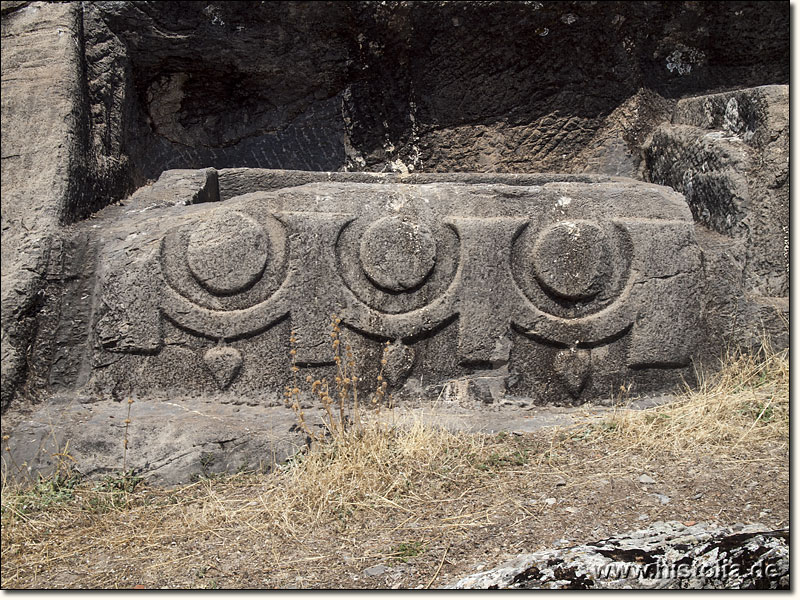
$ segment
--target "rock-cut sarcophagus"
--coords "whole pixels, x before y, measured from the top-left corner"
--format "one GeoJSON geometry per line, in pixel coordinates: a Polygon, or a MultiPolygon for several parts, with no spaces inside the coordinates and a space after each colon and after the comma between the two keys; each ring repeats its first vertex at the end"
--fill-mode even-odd
{"type": "Polygon", "coordinates": [[[605,176],[431,175],[401,178],[385,175],[274,172],[235,169],[193,172],[203,180],[191,199],[170,171],[155,185],[141,190],[126,205],[109,207],[73,238],[72,247],[81,244],[91,276],[71,293],[91,296],[91,313],[86,319],[85,340],[65,350],[58,383],[94,392],[219,394],[231,401],[277,404],[297,365],[300,379],[332,376],[331,316],[341,319],[342,341],[351,347],[364,386],[371,387],[384,358],[383,374],[396,398],[432,396],[458,388],[487,403],[574,404],[616,396],[620,387],[644,392],[670,386],[687,377],[698,328],[702,260],[690,211],[683,197],[665,187],[605,176]]]}

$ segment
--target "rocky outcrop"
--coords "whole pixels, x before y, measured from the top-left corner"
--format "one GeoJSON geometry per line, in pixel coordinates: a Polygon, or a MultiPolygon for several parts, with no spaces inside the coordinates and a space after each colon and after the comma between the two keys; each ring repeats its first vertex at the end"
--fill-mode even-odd
{"type": "MultiPolygon", "coordinates": [[[[36,371],[30,355],[38,327],[39,313],[48,297],[47,282],[53,277],[49,267],[56,261],[61,244],[62,226],[80,219],[131,190],[125,173],[127,157],[122,155],[119,145],[112,147],[99,143],[122,135],[121,121],[108,124],[110,129],[103,134],[92,127],[91,110],[87,87],[83,12],[81,3],[3,2],[2,34],[2,392],[0,401],[5,408],[28,373],[36,371]]],[[[105,101],[112,102],[119,90],[112,90],[105,101]]]]}
{"type": "MultiPolygon", "coordinates": [[[[81,3],[3,2],[3,407],[32,369],[31,347],[44,288],[52,231],[122,197],[169,169],[248,168],[365,171],[595,172],[640,177],[642,143],[683,96],[727,89],[788,82],[788,9],[777,3],[633,3],[621,2],[341,3],[85,2],[81,3]]],[[[760,294],[776,297],[784,282],[773,272],[760,294]]],[[[758,251],[774,249],[758,235],[758,251]]],[[[763,311],[764,302],[740,318],[763,311]]]]}
{"type": "Polygon", "coordinates": [[[728,344],[757,347],[765,331],[782,346],[787,344],[789,267],[788,86],[765,86],[685,99],[678,101],[670,122],[659,126],[644,143],[644,171],[648,180],[671,187],[684,194],[698,224],[698,235],[707,255],[708,307],[705,313],[711,335],[707,342],[713,346],[728,344]]]}
{"type": "Polygon", "coordinates": [[[742,285],[749,293],[764,296],[786,296],[788,292],[789,195],[788,178],[788,128],[789,86],[765,86],[720,94],[690,98],[678,101],[671,123],[659,126],[645,145],[645,170],[650,181],[669,186],[685,195],[697,222],[709,229],[742,242],[737,260],[741,265],[742,285]]]}
{"type": "Polygon", "coordinates": [[[591,168],[609,174],[633,175],[640,159],[638,150],[645,135],[661,122],[666,105],[680,97],[725,88],[788,82],[788,11],[780,4],[576,2],[424,2],[331,2],[309,3],[191,2],[175,5],[152,2],[85,2],[84,11],[88,81],[94,130],[105,132],[109,151],[123,147],[136,183],[172,168],[247,167],[310,170],[569,172],[591,168]],[[609,129],[621,134],[609,148],[609,129]]]}
{"type": "Polygon", "coordinates": [[[94,398],[56,395],[30,415],[4,415],[2,432],[10,437],[5,443],[4,471],[9,477],[27,482],[36,481],[38,475],[51,473],[60,460],[89,480],[117,476],[125,469],[155,485],[168,486],[188,483],[200,477],[210,477],[219,473],[231,474],[242,471],[266,472],[298,453],[306,445],[306,436],[297,428],[295,415],[290,409],[234,404],[228,399],[207,400],[173,395],[161,398],[137,399],[131,404],[110,399],[98,401],[94,398]]]}
{"type": "Polygon", "coordinates": [[[770,531],[759,525],[724,528],[702,523],[688,526],[678,522],[654,523],[650,528],[617,536],[589,544],[560,549],[545,550],[516,558],[494,569],[462,578],[449,588],[459,589],[789,589],[789,529],[770,531]]]}
{"type": "Polygon", "coordinates": [[[2,23],[2,154],[0,183],[2,190],[2,389],[0,400],[5,409],[27,370],[27,353],[36,329],[37,313],[42,303],[51,243],[58,236],[60,224],[68,219],[77,194],[77,183],[82,153],[80,102],[81,91],[80,52],[80,6],[73,4],[16,3],[10,16],[4,11],[2,23]]]}

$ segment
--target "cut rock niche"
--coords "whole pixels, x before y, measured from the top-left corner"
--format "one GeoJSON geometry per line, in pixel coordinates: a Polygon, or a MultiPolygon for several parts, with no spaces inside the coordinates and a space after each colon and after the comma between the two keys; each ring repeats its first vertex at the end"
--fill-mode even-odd
{"type": "Polygon", "coordinates": [[[365,394],[380,375],[398,407],[434,401],[475,411],[480,425],[504,420],[505,411],[570,410],[645,395],[668,395],[718,364],[730,347],[756,351],[764,337],[776,348],[788,348],[788,9],[783,3],[395,2],[296,3],[2,2],[2,428],[19,464],[43,470],[67,440],[85,475],[116,472],[122,462],[117,423],[133,397],[130,456],[151,480],[174,484],[210,467],[200,457],[213,454],[218,472],[281,461],[305,443],[283,398],[287,384],[334,376],[330,319],[340,319],[341,345],[350,347],[365,394]]]}

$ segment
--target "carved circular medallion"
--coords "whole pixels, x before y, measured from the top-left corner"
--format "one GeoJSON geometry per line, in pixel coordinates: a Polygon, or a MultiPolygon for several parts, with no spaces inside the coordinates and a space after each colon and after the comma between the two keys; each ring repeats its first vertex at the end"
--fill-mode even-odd
{"type": "Polygon", "coordinates": [[[390,216],[378,220],[367,229],[360,245],[360,258],[363,270],[372,283],[391,292],[401,292],[410,290],[422,284],[434,268],[436,260],[436,243],[433,235],[428,227],[405,218],[390,216]]]}
{"type": "Polygon", "coordinates": [[[537,241],[533,249],[532,262],[535,277],[542,287],[556,296],[570,300],[585,300],[593,297],[599,293],[612,270],[610,251],[604,235],[600,228],[593,224],[585,221],[578,223],[564,221],[556,224],[544,231],[537,241]]]}
{"type": "Polygon", "coordinates": [[[190,235],[187,250],[187,262],[190,272],[200,284],[212,293],[223,295],[241,292],[255,283],[263,273],[269,254],[269,241],[266,233],[259,223],[241,212],[225,211],[200,224],[190,235]]]}

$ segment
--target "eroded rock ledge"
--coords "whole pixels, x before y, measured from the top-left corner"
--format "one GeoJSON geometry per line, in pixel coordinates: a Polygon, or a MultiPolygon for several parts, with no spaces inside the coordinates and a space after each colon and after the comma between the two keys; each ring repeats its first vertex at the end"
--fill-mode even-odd
{"type": "Polygon", "coordinates": [[[520,556],[495,569],[464,577],[448,588],[454,589],[789,589],[789,529],[769,530],[759,525],[720,527],[706,523],[687,525],[677,522],[655,523],[650,528],[587,544],[561,549],[553,549],[520,556]]]}

